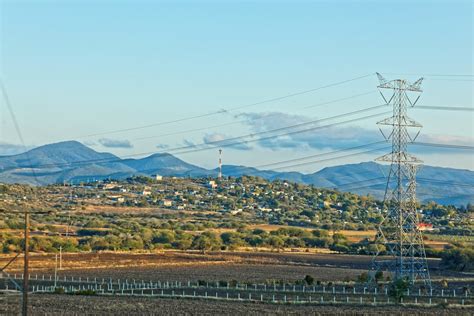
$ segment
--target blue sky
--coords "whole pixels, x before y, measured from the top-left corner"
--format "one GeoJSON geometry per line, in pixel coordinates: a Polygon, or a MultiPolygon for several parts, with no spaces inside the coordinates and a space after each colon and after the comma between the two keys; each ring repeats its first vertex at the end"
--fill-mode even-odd
{"type": "MultiPolygon", "coordinates": [[[[117,133],[106,132],[153,124],[245,105],[373,73],[380,71],[389,79],[401,77],[415,81],[420,75],[473,74],[473,7],[471,1],[156,1],[14,1],[0,0],[1,38],[0,72],[28,147],[75,138],[99,151],[109,151],[121,156],[163,151],[172,148],[233,137],[327,117],[381,104],[383,100],[375,91],[378,82],[374,76],[290,98],[248,107],[218,115],[117,133]],[[310,108],[306,107],[363,93],[367,95],[310,108]]],[[[377,117],[334,128],[265,143],[251,143],[224,149],[224,164],[255,165],[295,158],[365,143],[382,138],[376,125],[377,117]]],[[[473,145],[474,139],[474,112],[434,111],[411,110],[410,114],[425,126],[421,134],[428,141],[473,145]]],[[[473,107],[473,77],[426,76],[419,105],[473,107]]],[[[421,148],[416,152],[427,164],[474,169],[473,151],[452,151],[421,148]]],[[[2,154],[16,152],[19,142],[2,98],[0,138],[2,154]]],[[[214,167],[217,160],[216,149],[177,155],[184,160],[207,167],[214,167]]],[[[307,173],[329,165],[372,160],[377,152],[297,168],[307,173]]]]}

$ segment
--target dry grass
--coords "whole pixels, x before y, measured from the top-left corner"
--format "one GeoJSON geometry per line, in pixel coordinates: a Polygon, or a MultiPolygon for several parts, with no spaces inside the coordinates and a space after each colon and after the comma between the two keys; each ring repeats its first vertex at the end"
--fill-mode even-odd
{"type": "MultiPolygon", "coordinates": [[[[362,256],[316,253],[287,253],[265,252],[222,252],[208,253],[167,251],[159,253],[115,253],[111,252],[97,253],[63,254],[63,269],[59,274],[66,275],[124,278],[124,276],[132,276],[137,278],[159,280],[196,280],[200,279],[225,280],[233,279],[240,280],[263,281],[269,279],[276,279],[299,280],[308,274],[319,280],[338,281],[353,279],[369,268],[371,260],[371,256],[362,256]]],[[[30,262],[32,274],[52,273],[55,265],[55,254],[32,254],[30,262]]],[[[429,264],[435,277],[449,277],[453,276],[463,278],[459,273],[436,270],[439,260],[431,259],[429,264]]],[[[22,268],[22,262],[21,257],[6,270],[11,273],[20,273],[22,268]]],[[[0,260],[0,266],[6,263],[12,256],[1,255],[0,260]]]]}

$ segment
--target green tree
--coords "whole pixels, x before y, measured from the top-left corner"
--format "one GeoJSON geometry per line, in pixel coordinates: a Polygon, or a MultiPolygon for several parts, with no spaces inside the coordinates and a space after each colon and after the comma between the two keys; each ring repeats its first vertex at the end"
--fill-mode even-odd
{"type": "Polygon", "coordinates": [[[221,246],[221,242],[220,240],[214,233],[206,231],[200,235],[195,237],[192,243],[192,248],[200,250],[204,253],[207,251],[212,250],[219,250],[221,246]]]}
{"type": "Polygon", "coordinates": [[[273,249],[277,249],[278,251],[283,248],[284,242],[284,241],[281,237],[275,236],[271,236],[267,239],[266,243],[273,249]]]}
{"type": "Polygon", "coordinates": [[[305,281],[307,285],[312,285],[314,282],[314,278],[312,276],[308,275],[306,275],[304,279],[304,281],[305,281]]]}
{"type": "Polygon", "coordinates": [[[399,302],[401,302],[402,299],[407,291],[409,284],[408,280],[401,278],[394,280],[390,285],[389,291],[389,295],[391,296],[399,302]]]}

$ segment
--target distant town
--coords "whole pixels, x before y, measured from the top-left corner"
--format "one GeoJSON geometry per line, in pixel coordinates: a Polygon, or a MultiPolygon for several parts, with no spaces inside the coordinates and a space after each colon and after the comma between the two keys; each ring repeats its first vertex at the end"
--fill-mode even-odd
{"type": "MultiPolygon", "coordinates": [[[[139,176],[120,181],[106,180],[74,185],[64,184],[32,188],[24,185],[1,185],[1,199],[5,205],[13,204],[24,196],[28,199],[33,197],[32,190],[42,198],[36,202],[35,209],[48,210],[48,214],[33,215],[32,232],[37,251],[53,251],[61,246],[73,251],[166,248],[207,250],[246,247],[262,247],[271,249],[296,248],[325,248],[337,252],[369,254],[375,246],[372,241],[376,227],[383,215],[382,202],[368,195],[364,196],[279,180],[271,182],[258,177],[188,178],[166,177],[155,175],[151,177],[139,176]],[[199,238],[205,238],[213,241],[201,244],[199,238]]],[[[426,231],[433,240],[445,240],[449,236],[460,239],[473,237],[472,222],[474,210],[471,204],[465,207],[445,206],[433,202],[419,206],[420,222],[418,229],[426,231]]],[[[17,215],[10,215],[0,222],[3,252],[20,250],[21,242],[15,229],[21,234],[22,223],[17,215]]],[[[448,242],[428,242],[428,253],[436,255],[448,242]]]]}

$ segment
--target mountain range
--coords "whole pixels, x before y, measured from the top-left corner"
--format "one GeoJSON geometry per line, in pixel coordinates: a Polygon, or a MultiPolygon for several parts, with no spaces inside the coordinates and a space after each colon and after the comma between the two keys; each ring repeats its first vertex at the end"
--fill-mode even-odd
{"type": "MultiPolygon", "coordinates": [[[[161,153],[138,159],[122,159],[110,153],[100,153],[76,141],[66,141],[37,147],[25,153],[9,156],[0,156],[0,182],[7,183],[18,183],[38,185],[44,185],[56,183],[88,181],[108,178],[121,179],[134,175],[148,175],[159,174],[165,176],[190,177],[217,176],[217,169],[209,170],[183,161],[167,153],[161,153]]],[[[236,177],[244,175],[257,176],[270,180],[279,179],[361,194],[369,194],[382,199],[386,184],[386,176],[389,172],[389,166],[378,164],[374,162],[363,162],[324,168],[316,173],[306,174],[298,172],[283,172],[268,170],[261,170],[251,167],[231,165],[223,165],[223,175],[236,177]]],[[[468,203],[474,203],[474,171],[430,166],[423,166],[417,176],[417,196],[422,202],[433,201],[444,204],[464,205],[468,203]]]]}

